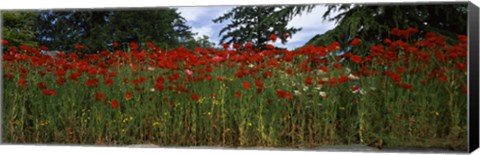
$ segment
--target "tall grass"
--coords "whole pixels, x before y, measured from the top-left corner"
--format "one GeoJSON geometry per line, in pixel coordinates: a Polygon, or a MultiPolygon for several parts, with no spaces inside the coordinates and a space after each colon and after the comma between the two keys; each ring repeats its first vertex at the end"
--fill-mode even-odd
{"type": "Polygon", "coordinates": [[[378,147],[410,146],[417,147],[439,147],[465,150],[467,146],[466,99],[465,87],[466,83],[466,70],[458,66],[466,63],[466,47],[464,41],[454,46],[448,46],[435,40],[435,35],[415,44],[399,41],[381,46],[380,56],[370,54],[357,63],[350,61],[341,63],[333,58],[319,59],[319,51],[338,52],[334,47],[311,47],[291,52],[295,56],[292,62],[282,57],[276,58],[268,54],[286,55],[286,51],[272,50],[259,53],[244,51],[233,54],[232,50],[216,51],[204,49],[195,52],[182,49],[163,51],[155,48],[145,50],[133,49],[122,55],[120,51],[104,56],[98,54],[102,59],[93,59],[93,55],[82,58],[51,58],[37,54],[33,48],[5,51],[3,61],[4,73],[2,110],[2,140],[6,143],[80,144],[121,145],[143,143],[151,143],[163,146],[282,147],[305,148],[339,144],[366,144],[378,147]],[[44,82],[48,88],[57,91],[53,96],[44,95],[38,85],[39,81],[44,82]],[[71,74],[80,71],[81,64],[89,66],[76,81],[69,78],[71,74]],[[98,86],[86,86],[87,80],[97,78],[98,86]],[[164,78],[161,90],[155,87],[158,77],[164,78]],[[35,66],[33,57],[39,57],[45,64],[35,66]],[[54,71],[63,69],[67,71],[65,75],[54,75],[54,71]],[[68,80],[60,86],[56,80],[62,76],[68,80]],[[141,77],[147,80],[136,85],[131,82],[141,77]],[[115,61],[100,68],[103,59],[115,61]],[[211,58],[221,55],[226,60],[216,61],[211,58]],[[113,79],[113,85],[108,85],[103,81],[109,78],[113,79]],[[344,83],[339,83],[338,79],[350,76],[344,83]],[[102,93],[104,98],[96,100],[96,93],[102,93]],[[258,80],[263,84],[263,89],[254,84],[258,80]],[[247,81],[252,88],[247,89],[242,85],[247,81]],[[400,84],[409,84],[412,88],[402,88],[400,84]],[[329,68],[327,72],[319,70],[320,66],[329,68]],[[118,101],[118,108],[112,105],[113,99],[118,101]],[[165,64],[176,64],[179,68],[165,66],[165,64]],[[22,85],[18,83],[21,78],[28,81],[22,85]],[[180,86],[185,87],[186,92],[178,91],[180,86]],[[401,79],[397,83],[394,78],[397,74],[401,79]],[[194,71],[190,77],[185,70],[194,71]],[[288,96],[278,95],[283,90],[288,96]],[[313,83],[305,82],[311,76],[313,83]],[[127,97],[125,93],[132,93],[132,98],[127,97]],[[242,70],[246,71],[245,75],[238,75],[242,70]],[[393,58],[388,56],[388,52],[393,52],[393,58]],[[29,56],[23,60],[18,55],[29,56]],[[100,73],[96,71],[105,69],[106,73],[100,73]],[[115,71],[118,76],[108,76],[115,71]],[[232,53],[228,58],[223,53],[232,53]],[[206,71],[208,66],[212,68],[211,72],[206,71]],[[334,63],[342,65],[334,68],[334,63]],[[206,79],[207,75],[211,76],[211,80],[206,79]],[[448,56],[455,52],[457,56],[448,56]],[[180,76],[174,80],[175,74],[180,76]],[[197,95],[198,101],[192,96],[197,95]],[[204,69],[204,73],[197,72],[204,69]]]}

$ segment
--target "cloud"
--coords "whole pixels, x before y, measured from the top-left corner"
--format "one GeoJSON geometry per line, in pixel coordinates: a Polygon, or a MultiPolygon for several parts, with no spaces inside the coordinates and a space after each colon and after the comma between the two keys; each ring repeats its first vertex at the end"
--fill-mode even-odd
{"type": "Polygon", "coordinates": [[[213,19],[218,17],[231,10],[234,6],[208,6],[206,7],[177,7],[177,10],[180,12],[181,16],[185,18],[187,22],[187,25],[191,26],[192,32],[197,33],[197,37],[204,35],[208,36],[212,42],[217,43],[219,40],[218,33],[221,28],[225,26],[226,23],[218,24],[213,23],[213,19]]]}
{"type": "MultiPolygon", "coordinates": [[[[302,46],[317,34],[322,34],[329,30],[333,29],[336,26],[334,22],[330,22],[323,19],[323,15],[327,9],[325,6],[317,6],[309,13],[304,13],[300,15],[295,16],[289,23],[286,27],[291,27],[302,28],[302,30],[293,35],[291,39],[284,45],[279,44],[278,47],[285,47],[289,49],[293,49],[297,47],[302,46]]],[[[334,12],[331,17],[339,13],[334,12]]]]}
{"type": "Polygon", "coordinates": [[[197,27],[192,27],[192,32],[197,33],[197,37],[199,37],[205,35],[209,37],[211,37],[213,34],[213,30],[211,26],[209,25],[205,25],[207,26],[197,27]]]}
{"type": "Polygon", "coordinates": [[[177,8],[180,13],[180,15],[186,19],[186,20],[191,22],[196,21],[202,16],[206,15],[208,10],[211,10],[207,7],[179,7],[177,8]]]}
{"type": "Polygon", "coordinates": [[[176,7],[177,9],[180,13],[182,17],[184,17],[187,21],[191,22],[195,22],[208,20],[210,21],[213,19],[222,15],[234,7],[228,6],[217,6],[215,7],[176,7]]]}

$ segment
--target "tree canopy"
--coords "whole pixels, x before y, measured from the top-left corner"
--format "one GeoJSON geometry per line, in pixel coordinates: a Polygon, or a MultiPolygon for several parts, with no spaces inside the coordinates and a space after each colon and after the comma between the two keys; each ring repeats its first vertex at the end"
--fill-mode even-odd
{"type": "Polygon", "coordinates": [[[227,13],[213,20],[216,23],[221,23],[230,20],[230,24],[219,31],[219,36],[222,36],[219,43],[220,44],[226,43],[231,44],[231,43],[244,44],[248,42],[253,43],[255,48],[264,48],[271,35],[279,36],[280,41],[283,45],[287,42],[287,38],[292,35],[301,30],[301,28],[287,27],[288,22],[295,16],[301,14],[305,11],[310,12],[314,7],[314,5],[304,5],[302,6],[246,6],[236,7],[227,13]]]}
{"type": "Polygon", "coordinates": [[[17,46],[21,44],[29,45],[30,46],[34,46],[38,45],[38,41],[37,43],[34,38],[35,37],[34,28],[35,30],[36,17],[36,13],[34,12],[2,12],[2,32],[3,38],[12,38],[10,39],[9,40],[9,44],[12,45],[17,46]]]}
{"type": "Polygon", "coordinates": [[[426,4],[404,5],[400,4],[396,5],[389,4],[385,5],[346,4],[332,5],[326,5],[328,9],[323,16],[324,19],[335,22],[338,26],[322,35],[318,35],[311,39],[306,45],[325,45],[330,43],[335,40],[342,40],[347,41],[356,37],[372,44],[379,43],[385,38],[389,37],[389,31],[393,28],[405,29],[410,28],[416,28],[420,30],[419,35],[425,34],[427,32],[435,32],[445,37],[448,42],[453,42],[457,35],[462,34],[466,34],[467,26],[467,3],[456,3],[454,4],[426,4]],[[334,12],[340,12],[338,15],[331,17],[334,12]]]}
{"type": "Polygon", "coordinates": [[[85,51],[94,52],[104,50],[112,50],[113,43],[124,44],[131,42],[139,42],[141,46],[147,42],[151,42],[161,48],[168,49],[178,47],[187,42],[197,42],[193,37],[195,34],[191,32],[190,27],[186,25],[186,21],[175,8],[162,8],[161,9],[125,10],[84,10],[62,11],[44,10],[33,12],[11,12],[1,13],[4,20],[3,38],[8,39],[11,43],[33,45],[45,45],[55,50],[67,51],[71,51],[75,45],[83,45],[85,51]]]}

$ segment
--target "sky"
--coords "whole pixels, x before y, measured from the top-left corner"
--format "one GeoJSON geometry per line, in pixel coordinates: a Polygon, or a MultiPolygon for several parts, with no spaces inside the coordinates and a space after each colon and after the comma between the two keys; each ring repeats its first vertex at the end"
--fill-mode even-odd
{"type": "MultiPolygon", "coordinates": [[[[212,20],[230,11],[235,6],[209,6],[205,7],[176,7],[178,11],[186,20],[188,25],[192,27],[192,31],[200,36],[204,35],[209,36],[211,41],[218,45],[220,39],[219,32],[222,28],[226,26],[229,22],[218,23],[214,23],[212,20]]],[[[302,28],[302,30],[293,35],[284,46],[278,41],[274,44],[275,46],[289,49],[290,50],[302,46],[317,34],[322,34],[336,26],[334,22],[324,21],[322,17],[327,8],[323,6],[317,6],[309,13],[305,13],[296,16],[288,23],[287,27],[291,27],[302,28]]]]}

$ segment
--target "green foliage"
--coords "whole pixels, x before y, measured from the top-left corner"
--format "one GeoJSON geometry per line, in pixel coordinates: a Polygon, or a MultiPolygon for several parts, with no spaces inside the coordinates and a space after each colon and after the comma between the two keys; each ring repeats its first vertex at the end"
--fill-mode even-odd
{"type": "Polygon", "coordinates": [[[156,9],[154,10],[141,10],[117,11],[112,13],[110,25],[114,42],[121,42],[126,40],[130,37],[136,38],[140,42],[152,42],[162,48],[172,48],[180,46],[182,42],[191,39],[193,34],[190,30],[190,27],[186,25],[185,19],[174,9],[156,9]]]}
{"type": "Polygon", "coordinates": [[[267,41],[268,41],[271,34],[277,35],[283,45],[287,42],[287,38],[280,35],[287,34],[290,36],[301,30],[301,28],[287,27],[288,22],[295,16],[300,14],[305,11],[310,12],[314,7],[314,5],[306,5],[304,6],[245,6],[233,8],[231,11],[213,20],[216,23],[221,23],[229,20],[232,22],[222,29],[221,29],[219,33],[222,37],[219,44],[226,43],[232,43],[243,44],[249,42],[253,43],[256,48],[264,48],[267,41]]]}
{"type": "Polygon", "coordinates": [[[105,11],[40,11],[36,28],[36,38],[42,45],[46,45],[56,50],[72,50],[73,46],[81,44],[88,46],[87,50],[93,50],[106,49],[105,45],[108,37],[106,29],[107,29],[107,19],[109,16],[109,12],[105,11]]]}
{"type": "Polygon", "coordinates": [[[193,50],[196,48],[200,48],[204,49],[209,48],[214,48],[215,44],[216,43],[210,42],[210,41],[208,36],[204,35],[201,35],[203,36],[197,38],[191,37],[188,38],[181,43],[181,46],[185,47],[186,49],[193,50]]]}
{"type": "Polygon", "coordinates": [[[363,41],[372,44],[378,44],[385,38],[389,37],[388,31],[392,28],[406,29],[411,27],[420,29],[419,35],[422,36],[427,32],[434,32],[445,37],[447,42],[451,44],[455,42],[457,35],[462,34],[466,34],[466,25],[467,15],[466,4],[458,3],[454,4],[420,5],[374,5],[354,4],[326,5],[328,8],[323,17],[324,19],[335,22],[338,26],[331,31],[311,39],[306,45],[325,45],[332,40],[348,40],[355,37],[359,38],[363,41]],[[331,17],[333,12],[340,12],[338,15],[331,17]]]}
{"type": "Polygon", "coordinates": [[[34,12],[2,12],[2,38],[12,38],[10,39],[9,40],[9,45],[16,46],[23,44],[31,46],[35,46],[38,44],[33,38],[35,35],[34,31],[33,31],[35,24],[37,14],[34,12]]]}
{"type": "Polygon", "coordinates": [[[161,48],[167,49],[177,47],[192,38],[194,34],[190,31],[190,27],[186,25],[185,19],[178,13],[176,9],[166,8],[160,9],[138,10],[123,10],[119,11],[113,10],[99,10],[95,11],[87,10],[60,11],[16,12],[8,12],[3,15],[4,21],[4,27],[3,31],[4,37],[13,45],[23,44],[32,45],[45,45],[54,50],[68,51],[72,51],[74,45],[84,45],[84,51],[95,52],[103,50],[112,50],[112,43],[116,42],[120,43],[124,43],[124,47],[130,42],[138,42],[142,45],[147,42],[151,42],[161,48]]]}

